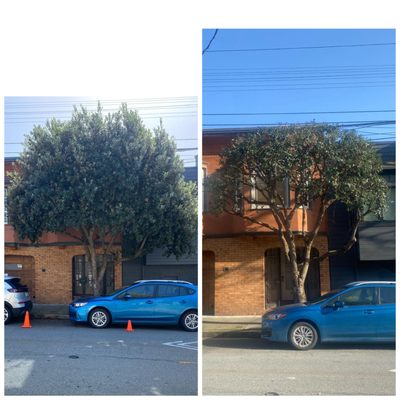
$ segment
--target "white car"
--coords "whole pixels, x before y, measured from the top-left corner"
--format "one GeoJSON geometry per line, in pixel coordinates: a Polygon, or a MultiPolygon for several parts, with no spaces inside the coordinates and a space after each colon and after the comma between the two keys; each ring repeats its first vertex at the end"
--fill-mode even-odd
{"type": "Polygon", "coordinates": [[[11,276],[5,273],[4,280],[4,298],[5,302],[4,315],[4,323],[6,324],[12,321],[16,317],[24,315],[25,311],[30,311],[32,308],[32,303],[29,292],[27,286],[20,283],[20,278],[11,276]]]}

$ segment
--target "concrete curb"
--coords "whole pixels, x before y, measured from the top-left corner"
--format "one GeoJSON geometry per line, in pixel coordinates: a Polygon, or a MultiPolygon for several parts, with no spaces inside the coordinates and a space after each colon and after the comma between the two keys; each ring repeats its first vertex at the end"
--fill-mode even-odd
{"type": "Polygon", "coordinates": [[[68,320],[69,316],[68,305],[62,304],[34,304],[32,309],[30,313],[33,319],[55,319],[68,320]]]}
{"type": "Polygon", "coordinates": [[[203,339],[214,338],[228,338],[243,339],[252,338],[252,339],[256,338],[260,338],[261,334],[261,330],[247,329],[249,330],[245,330],[223,331],[203,331],[202,336],[203,339]]]}

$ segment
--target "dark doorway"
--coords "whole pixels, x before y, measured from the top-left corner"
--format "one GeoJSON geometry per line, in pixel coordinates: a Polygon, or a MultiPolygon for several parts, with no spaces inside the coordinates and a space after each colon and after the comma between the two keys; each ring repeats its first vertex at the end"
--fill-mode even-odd
{"type": "MultiPolygon", "coordinates": [[[[78,256],[73,256],[73,297],[90,296],[94,295],[93,286],[93,279],[92,268],[85,255],[78,256]]],[[[107,268],[104,276],[101,294],[106,295],[114,290],[114,262],[112,256],[108,256],[107,268]]],[[[100,261],[102,256],[98,254],[98,262],[100,261]]]]}
{"type": "Polygon", "coordinates": [[[203,315],[215,315],[215,257],[214,253],[206,250],[203,254],[203,315]]]}
{"type": "MultiPolygon", "coordinates": [[[[290,267],[285,261],[282,249],[278,248],[267,249],[265,256],[265,308],[273,308],[281,305],[288,304],[293,302],[293,280],[290,267]]],[[[318,261],[311,261],[305,284],[305,289],[308,301],[320,296],[320,269],[318,261]]],[[[304,252],[304,248],[297,248],[297,259],[301,262],[304,252]]],[[[318,252],[314,247],[311,252],[311,258],[318,256],[318,252]]]]}

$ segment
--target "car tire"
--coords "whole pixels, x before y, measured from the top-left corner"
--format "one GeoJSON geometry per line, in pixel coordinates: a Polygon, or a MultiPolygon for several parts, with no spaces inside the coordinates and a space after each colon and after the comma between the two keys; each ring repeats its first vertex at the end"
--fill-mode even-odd
{"type": "Polygon", "coordinates": [[[180,325],[183,329],[187,331],[194,332],[198,330],[198,312],[194,310],[190,311],[188,311],[184,313],[181,317],[180,321],[180,325]]]}
{"type": "Polygon", "coordinates": [[[316,329],[312,324],[305,322],[299,322],[294,324],[290,330],[289,335],[289,341],[292,346],[293,347],[298,350],[309,350],[315,347],[318,341],[318,333],[316,329]]]}
{"type": "Polygon", "coordinates": [[[4,311],[4,315],[5,319],[4,320],[4,324],[7,324],[11,322],[13,318],[12,308],[6,305],[5,306],[4,311]]]}
{"type": "Polygon", "coordinates": [[[88,317],[88,321],[91,327],[99,329],[106,328],[111,322],[111,320],[110,313],[106,310],[102,308],[96,308],[90,312],[88,317]]]}

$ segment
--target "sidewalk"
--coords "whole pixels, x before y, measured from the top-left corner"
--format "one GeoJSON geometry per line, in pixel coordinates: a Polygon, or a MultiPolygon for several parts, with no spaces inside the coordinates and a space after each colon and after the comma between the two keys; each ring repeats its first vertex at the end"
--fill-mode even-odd
{"type": "Polygon", "coordinates": [[[261,330],[261,316],[202,316],[202,334],[203,338],[211,338],[215,337],[228,338],[259,338],[261,330]]]}
{"type": "MultiPolygon", "coordinates": [[[[221,337],[222,338],[259,338],[261,329],[261,316],[202,316],[202,334],[203,338],[221,337]]],[[[35,303],[30,314],[33,318],[40,319],[63,319],[68,320],[69,316],[68,305],[62,304],[39,304],[35,303]]]]}
{"type": "Polygon", "coordinates": [[[68,305],[62,304],[40,304],[34,303],[32,310],[30,313],[33,318],[42,319],[69,319],[69,312],[68,305]]]}

